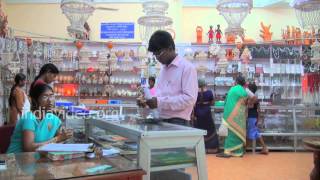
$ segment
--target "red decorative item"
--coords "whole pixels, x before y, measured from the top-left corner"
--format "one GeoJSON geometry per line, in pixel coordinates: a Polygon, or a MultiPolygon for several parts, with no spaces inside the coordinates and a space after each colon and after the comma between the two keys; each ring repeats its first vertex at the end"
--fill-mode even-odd
{"type": "Polygon", "coordinates": [[[219,45],[221,42],[222,32],[220,28],[220,27],[219,23],[217,26],[216,33],[216,40],[219,45]]]}
{"type": "Polygon", "coordinates": [[[76,96],[76,90],[78,87],[77,85],[71,84],[64,84],[62,87],[63,91],[63,95],[66,96],[76,96]]]}
{"type": "Polygon", "coordinates": [[[81,41],[76,41],[75,45],[78,50],[81,50],[84,45],[81,41]]]}
{"type": "Polygon", "coordinates": [[[210,28],[207,34],[208,34],[208,38],[209,38],[208,42],[211,43],[213,43],[214,33],[213,26],[210,26],[210,28]]]}
{"type": "Polygon", "coordinates": [[[202,43],[202,36],[203,28],[201,26],[197,26],[196,30],[197,38],[197,43],[200,44],[202,43]]]}
{"type": "Polygon", "coordinates": [[[93,67],[89,67],[88,69],[87,67],[87,72],[91,73],[95,71],[93,67]]]}
{"type": "Polygon", "coordinates": [[[107,47],[110,51],[113,47],[113,43],[114,42],[110,41],[108,42],[107,43],[107,47]]]}
{"type": "Polygon", "coordinates": [[[228,61],[229,61],[233,60],[234,56],[232,50],[233,49],[226,49],[226,57],[228,61]]]}
{"type": "Polygon", "coordinates": [[[30,47],[32,44],[32,39],[30,38],[26,38],[26,42],[28,47],[30,47]]]}

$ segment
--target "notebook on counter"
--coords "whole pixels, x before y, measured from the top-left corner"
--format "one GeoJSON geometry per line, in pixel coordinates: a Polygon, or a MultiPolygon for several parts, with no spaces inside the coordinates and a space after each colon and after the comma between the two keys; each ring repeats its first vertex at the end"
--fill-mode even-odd
{"type": "Polygon", "coordinates": [[[48,152],[47,156],[50,160],[55,161],[59,161],[73,159],[85,157],[85,153],[83,152],[48,152]]]}
{"type": "Polygon", "coordinates": [[[36,150],[38,151],[47,152],[93,152],[94,145],[92,144],[94,143],[84,144],[61,144],[51,143],[53,144],[48,144],[40,147],[36,150]]]}

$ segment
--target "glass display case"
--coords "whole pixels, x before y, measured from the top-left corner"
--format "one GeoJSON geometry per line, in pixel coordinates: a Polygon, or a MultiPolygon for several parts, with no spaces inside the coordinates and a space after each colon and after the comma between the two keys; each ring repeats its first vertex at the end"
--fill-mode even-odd
{"type": "Polygon", "coordinates": [[[170,170],[174,170],[192,167],[197,167],[198,177],[199,180],[207,180],[207,172],[205,160],[204,140],[203,137],[206,133],[205,131],[189,127],[166,123],[148,123],[133,116],[123,116],[118,118],[114,118],[106,116],[105,118],[85,118],[85,130],[86,138],[101,144],[105,147],[112,146],[121,149],[120,154],[125,155],[126,157],[138,162],[139,166],[148,173],[144,177],[144,179],[150,179],[152,172],[164,172],[170,170]],[[115,142],[109,143],[104,142],[106,139],[115,142]]]}
{"type": "MultiPolygon", "coordinates": [[[[261,133],[263,137],[266,144],[270,150],[291,150],[295,151],[299,150],[303,150],[303,146],[302,139],[306,137],[320,137],[320,106],[261,106],[261,122],[257,125],[260,127],[261,133]]],[[[223,113],[223,107],[212,107],[213,117],[215,117],[215,123],[218,125],[215,127],[219,127],[223,113]]],[[[262,147],[258,146],[257,148],[259,149],[262,147]]]]}

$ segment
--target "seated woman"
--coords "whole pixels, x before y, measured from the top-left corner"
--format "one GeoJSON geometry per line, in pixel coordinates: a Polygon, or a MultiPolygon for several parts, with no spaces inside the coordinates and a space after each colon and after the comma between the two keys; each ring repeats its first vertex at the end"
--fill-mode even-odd
{"type": "Polygon", "coordinates": [[[60,132],[61,122],[59,118],[55,115],[50,112],[53,105],[54,96],[53,91],[51,87],[45,84],[36,84],[32,89],[30,93],[31,103],[31,112],[28,112],[21,117],[16,126],[12,136],[10,145],[6,153],[32,152],[41,146],[51,143],[55,143],[63,141],[67,139],[72,136],[72,132],[69,131],[65,132],[60,132]]]}

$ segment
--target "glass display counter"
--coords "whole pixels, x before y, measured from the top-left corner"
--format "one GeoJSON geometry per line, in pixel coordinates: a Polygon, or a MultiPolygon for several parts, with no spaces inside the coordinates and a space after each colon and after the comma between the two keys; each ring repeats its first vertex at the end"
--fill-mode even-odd
{"type": "MultiPolygon", "coordinates": [[[[261,122],[257,125],[260,127],[261,133],[265,140],[266,144],[270,150],[303,150],[303,146],[302,139],[305,137],[320,137],[320,106],[261,106],[261,122]]],[[[223,107],[212,107],[213,116],[218,128],[221,121],[223,114],[223,107]]]]}
{"type": "Polygon", "coordinates": [[[142,122],[131,116],[127,116],[118,120],[106,118],[86,118],[85,129],[86,138],[100,141],[96,137],[99,132],[94,130],[95,126],[100,129],[100,135],[102,134],[101,129],[118,135],[127,138],[126,143],[127,148],[134,148],[136,142],[137,159],[138,165],[147,172],[144,178],[149,180],[151,176],[151,172],[156,172],[180,169],[191,167],[197,167],[198,177],[199,180],[207,180],[207,171],[204,144],[204,140],[203,136],[207,133],[205,131],[189,127],[161,122],[154,124],[142,122]]]}

